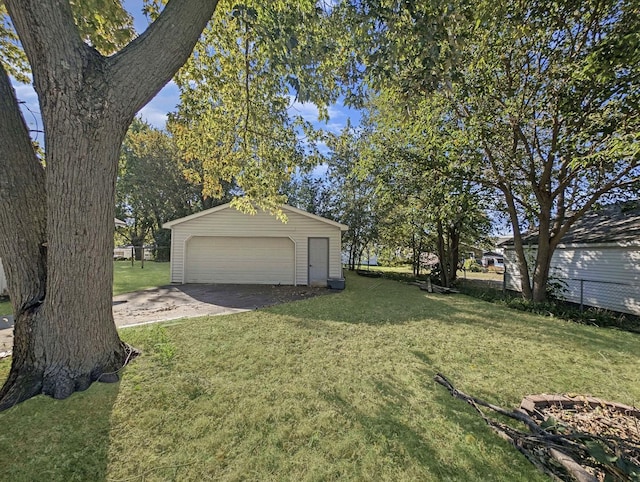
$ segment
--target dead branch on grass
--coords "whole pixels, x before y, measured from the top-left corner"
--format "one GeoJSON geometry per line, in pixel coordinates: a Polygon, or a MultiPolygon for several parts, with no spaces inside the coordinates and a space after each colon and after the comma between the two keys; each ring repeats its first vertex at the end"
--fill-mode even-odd
{"type": "Polygon", "coordinates": [[[454,397],[465,401],[471,405],[491,428],[502,438],[508,441],[526,457],[535,467],[558,481],[573,480],[580,482],[597,482],[605,480],[640,482],[640,466],[636,463],[640,454],[640,444],[634,441],[573,430],[567,430],[567,425],[557,423],[553,418],[540,424],[522,409],[508,410],[467,394],[455,388],[451,382],[443,375],[438,373],[434,376],[435,381],[446,388],[454,397]],[[490,418],[484,413],[481,406],[499,414],[523,423],[530,431],[524,432],[490,418]]]}

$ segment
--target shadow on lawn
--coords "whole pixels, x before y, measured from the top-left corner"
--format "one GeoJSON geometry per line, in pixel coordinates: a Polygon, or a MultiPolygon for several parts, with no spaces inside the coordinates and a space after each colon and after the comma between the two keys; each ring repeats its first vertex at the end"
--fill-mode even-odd
{"type": "Polygon", "coordinates": [[[380,406],[376,412],[372,414],[365,413],[338,393],[322,393],[323,398],[347,418],[359,425],[365,433],[364,439],[373,444],[381,444],[383,448],[383,455],[396,458],[398,454],[404,453],[421,466],[427,468],[429,472],[443,477],[457,479],[463,474],[457,473],[446,466],[437,466],[438,454],[436,448],[432,442],[425,439],[423,435],[402,421],[399,416],[403,407],[400,402],[390,402],[386,400],[380,406]]]}
{"type": "Polygon", "coordinates": [[[17,481],[38,480],[64,481],[77,480],[105,480],[107,474],[112,411],[119,392],[119,383],[111,384],[94,383],[87,391],[73,394],[70,398],[60,401],[44,396],[38,396],[0,413],[0,454],[0,479],[17,481]]]}
{"type": "MultiPolygon", "coordinates": [[[[522,472],[522,466],[532,467],[523,455],[510,444],[502,439],[491,429],[477,412],[467,403],[454,397],[443,387],[433,380],[438,370],[436,365],[429,356],[422,352],[414,351],[413,354],[425,365],[418,371],[424,375],[424,389],[430,392],[432,399],[439,410],[439,415],[445,418],[454,432],[464,434],[464,442],[457,449],[462,457],[477,457],[476,453],[483,453],[500,454],[504,464],[499,469],[503,475],[502,480],[529,480],[527,475],[522,472]],[[476,449],[482,441],[484,448],[476,449]]],[[[473,395],[488,400],[494,399],[496,395],[474,389],[473,395]]],[[[497,480],[497,474],[485,474],[477,480],[497,480]]],[[[539,478],[546,481],[546,477],[539,473],[539,478]]],[[[482,470],[481,465],[477,470],[482,470]]],[[[474,467],[478,466],[474,462],[474,467]]]]}
{"type": "Polygon", "coordinates": [[[408,457],[435,480],[523,480],[522,467],[510,465],[511,452],[509,448],[497,457],[500,475],[496,475],[496,457],[492,453],[490,458],[476,447],[480,438],[487,439],[487,445],[492,449],[493,436],[490,432],[486,436],[482,432],[490,429],[475,426],[482,425],[482,420],[439,392],[435,393],[436,411],[430,411],[431,405],[424,406],[416,412],[412,412],[410,400],[416,396],[401,381],[391,377],[374,383],[377,407],[366,413],[340,393],[322,393],[323,398],[364,431],[364,440],[380,449],[379,456],[396,460],[408,457]],[[469,435],[460,440],[457,434],[461,432],[469,435]],[[442,434],[441,430],[448,430],[447,434],[442,434]],[[430,417],[437,417],[435,422],[430,417]]]}

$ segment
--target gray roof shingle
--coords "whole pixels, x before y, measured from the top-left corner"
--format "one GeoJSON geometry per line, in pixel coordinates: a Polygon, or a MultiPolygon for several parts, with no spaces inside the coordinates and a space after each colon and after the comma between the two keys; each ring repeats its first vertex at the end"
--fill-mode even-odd
{"type": "MultiPolygon", "coordinates": [[[[619,243],[640,241],[640,200],[602,206],[587,213],[575,223],[561,240],[561,244],[619,243]]],[[[523,244],[538,244],[538,235],[537,231],[523,234],[523,244]]],[[[503,245],[513,245],[513,237],[503,243],[503,245]]]]}

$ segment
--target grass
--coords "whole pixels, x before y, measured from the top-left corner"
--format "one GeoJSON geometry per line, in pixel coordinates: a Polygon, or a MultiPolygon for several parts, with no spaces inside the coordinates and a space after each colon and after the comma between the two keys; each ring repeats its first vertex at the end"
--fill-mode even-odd
{"type": "MultiPolygon", "coordinates": [[[[360,267],[359,269],[381,273],[384,277],[398,281],[412,281],[416,280],[416,277],[414,277],[411,265],[401,265],[397,266],[370,266],[372,267],[364,266],[360,267]]],[[[503,273],[501,272],[490,271],[484,272],[475,272],[467,271],[466,273],[461,270],[457,271],[458,280],[463,280],[467,279],[472,280],[481,280],[503,282],[503,273]]],[[[423,270],[417,279],[421,280],[428,278],[428,270],[423,270]]]]}
{"type": "MultiPolygon", "coordinates": [[[[0,475],[7,480],[299,480],[546,481],[517,451],[493,434],[468,405],[453,398],[432,380],[435,372],[443,372],[462,390],[507,407],[515,407],[526,394],[565,392],[588,394],[635,405],[640,401],[639,336],[614,330],[604,330],[513,311],[462,295],[434,295],[391,280],[349,276],[346,291],[258,311],[227,316],[196,319],[122,330],[123,339],[142,349],[144,354],[126,369],[120,384],[97,385],[62,402],[39,396],[0,414],[0,475]]],[[[0,379],[8,372],[8,362],[0,363],[0,379]]]]}
{"type": "MultiPolygon", "coordinates": [[[[142,269],[139,261],[135,262],[134,266],[131,265],[131,261],[114,261],[114,279],[113,294],[116,295],[169,284],[169,263],[146,261],[142,269]]],[[[12,313],[12,307],[10,302],[7,297],[6,299],[0,299],[0,314],[5,315],[12,313]]]]}
{"type": "Polygon", "coordinates": [[[144,262],[144,268],[141,268],[140,262],[136,261],[132,267],[131,261],[114,261],[114,280],[113,293],[116,295],[169,284],[169,275],[170,263],[147,261],[144,262]]]}
{"type": "Polygon", "coordinates": [[[3,297],[1,298],[0,299],[0,315],[4,315],[11,314],[12,312],[12,308],[11,303],[8,297],[3,297]]]}

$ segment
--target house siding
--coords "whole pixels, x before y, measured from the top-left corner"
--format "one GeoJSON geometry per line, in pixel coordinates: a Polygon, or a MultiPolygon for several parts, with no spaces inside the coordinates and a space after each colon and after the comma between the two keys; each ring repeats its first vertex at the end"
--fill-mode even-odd
{"type": "MultiPolygon", "coordinates": [[[[597,307],[630,314],[640,315],[640,246],[601,245],[597,246],[589,245],[566,247],[560,245],[555,251],[551,262],[550,277],[562,280],[566,283],[566,291],[562,296],[569,302],[580,303],[581,297],[584,305],[597,307]]],[[[505,265],[507,273],[506,284],[508,289],[520,291],[519,274],[514,247],[505,247],[505,265]]],[[[535,258],[536,248],[529,248],[528,257],[535,258]]]]}
{"type": "Polygon", "coordinates": [[[341,232],[339,227],[284,209],[288,220],[286,224],[266,212],[259,211],[254,215],[244,214],[232,208],[227,208],[192,219],[171,226],[172,232],[171,283],[183,283],[185,279],[185,265],[187,242],[191,236],[261,237],[286,237],[293,240],[295,257],[295,285],[308,285],[308,237],[329,237],[329,278],[339,278],[343,275],[340,256],[341,248],[341,232]]]}

